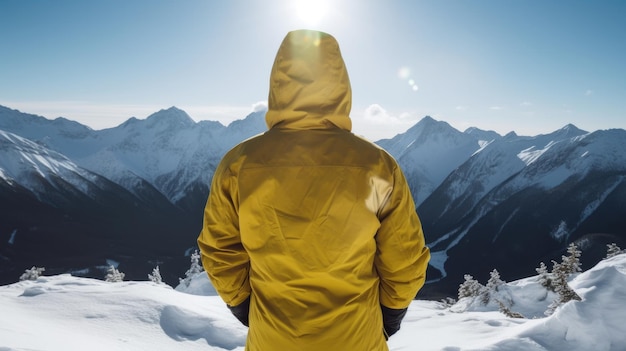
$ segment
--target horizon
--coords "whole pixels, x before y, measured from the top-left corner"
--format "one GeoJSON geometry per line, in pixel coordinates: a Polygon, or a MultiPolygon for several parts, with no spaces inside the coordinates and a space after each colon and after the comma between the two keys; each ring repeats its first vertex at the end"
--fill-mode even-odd
{"type": "MultiPolygon", "coordinates": [[[[52,121],[58,118],[62,118],[79,123],[96,131],[116,128],[122,125],[131,119],[145,120],[153,115],[173,108],[185,112],[195,123],[206,122],[217,122],[227,127],[234,122],[243,120],[253,113],[267,111],[262,109],[258,109],[252,110],[242,117],[231,120],[226,123],[216,119],[209,119],[197,120],[185,110],[177,106],[172,106],[154,111],[143,117],[131,116],[115,125],[97,129],[83,123],[83,122],[62,116],[52,118],[38,114],[25,111],[0,104],[0,107],[4,107],[24,114],[29,114],[45,118],[52,121]]],[[[356,133],[353,129],[354,134],[359,135],[373,142],[377,142],[386,139],[391,139],[396,136],[404,133],[421,122],[426,118],[430,118],[437,122],[442,122],[447,124],[461,133],[467,133],[468,130],[473,129],[488,132],[494,132],[503,137],[510,133],[514,133],[519,136],[526,137],[532,137],[549,134],[568,127],[572,126],[587,133],[591,133],[602,129],[592,130],[587,130],[582,128],[571,122],[552,130],[541,133],[531,135],[521,134],[514,130],[508,132],[503,134],[492,129],[486,129],[475,126],[470,126],[464,129],[460,129],[451,124],[447,121],[438,119],[428,115],[426,115],[414,121],[414,123],[409,125],[403,130],[399,130],[396,134],[386,137],[376,139],[372,139],[365,135],[356,133]]],[[[623,128],[608,128],[611,129],[619,129],[626,130],[623,128]]]]}
{"type": "Polygon", "coordinates": [[[129,2],[118,0],[101,3],[66,0],[44,3],[28,0],[0,3],[0,46],[8,49],[0,58],[0,104],[49,118],[64,117],[97,129],[111,128],[132,117],[142,118],[171,105],[187,112],[195,121],[214,120],[226,125],[245,116],[267,100],[269,74],[278,46],[288,31],[303,28],[325,31],[337,38],[349,73],[353,92],[352,120],[355,133],[373,140],[394,137],[427,116],[445,121],[458,130],[475,127],[505,135],[512,130],[521,135],[545,134],[570,123],[589,131],[613,128],[626,129],[626,68],[626,31],[622,30],[626,13],[626,2],[610,1],[592,3],[581,0],[502,4],[495,0],[472,3],[460,1],[441,2],[317,1],[270,0],[259,4],[236,0],[225,3],[194,0],[183,3],[141,0],[129,2]]]}

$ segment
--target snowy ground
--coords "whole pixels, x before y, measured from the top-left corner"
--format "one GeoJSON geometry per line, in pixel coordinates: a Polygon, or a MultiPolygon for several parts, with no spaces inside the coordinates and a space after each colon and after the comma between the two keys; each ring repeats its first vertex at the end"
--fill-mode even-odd
{"type": "MultiPolygon", "coordinates": [[[[42,277],[35,281],[25,281],[0,287],[0,351],[145,350],[243,350],[247,328],[240,325],[217,296],[204,296],[215,293],[202,273],[182,292],[167,286],[148,282],[128,282],[114,283],[65,275],[42,277]]],[[[542,315],[554,296],[536,283],[536,276],[507,284],[502,293],[511,298],[513,305],[511,309],[528,317],[523,319],[507,318],[493,305],[484,306],[465,299],[450,307],[434,301],[415,301],[410,308],[401,330],[389,340],[390,350],[449,351],[491,350],[510,351],[535,351],[556,350],[579,351],[626,351],[626,254],[601,261],[596,267],[571,279],[570,286],[582,297],[582,301],[573,301],[564,305],[549,317],[542,315]]]]}

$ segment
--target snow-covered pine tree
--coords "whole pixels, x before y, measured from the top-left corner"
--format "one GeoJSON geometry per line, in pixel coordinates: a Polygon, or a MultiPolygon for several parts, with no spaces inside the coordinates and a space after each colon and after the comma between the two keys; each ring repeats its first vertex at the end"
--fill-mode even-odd
{"type": "Polygon", "coordinates": [[[557,292],[557,297],[550,305],[544,314],[549,316],[561,305],[572,300],[581,300],[580,296],[569,286],[568,281],[569,277],[572,273],[571,271],[572,267],[570,262],[557,263],[556,261],[552,261],[553,265],[552,276],[553,274],[552,285],[556,294],[557,292]]]}
{"type": "Polygon", "coordinates": [[[199,273],[204,271],[203,267],[200,264],[200,255],[196,249],[192,255],[191,253],[191,265],[189,269],[185,274],[185,278],[179,278],[180,284],[185,284],[186,287],[190,287],[189,286],[193,277],[199,273]]]}
{"type": "Polygon", "coordinates": [[[459,300],[465,297],[478,297],[486,288],[469,274],[465,274],[464,277],[465,281],[459,286],[458,293],[458,298],[459,300]]]}
{"type": "Polygon", "coordinates": [[[34,266],[30,269],[26,269],[24,273],[20,276],[19,280],[21,281],[30,280],[35,280],[42,275],[43,271],[45,271],[45,268],[41,267],[36,267],[34,266]]]}
{"type": "Polygon", "coordinates": [[[107,272],[106,276],[105,277],[105,281],[110,282],[122,282],[124,278],[125,274],[116,269],[113,265],[111,265],[107,272]]]}
{"type": "Polygon", "coordinates": [[[582,271],[581,266],[580,260],[581,252],[575,243],[571,243],[567,248],[568,256],[562,256],[562,268],[566,274],[570,274],[577,273],[582,271]]]}
{"type": "Polygon", "coordinates": [[[440,302],[443,307],[446,308],[453,306],[458,301],[453,298],[449,297],[444,297],[446,298],[441,299],[440,302]]]}
{"type": "Polygon", "coordinates": [[[500,290],[500,286],[504,285],[505,283],[500,277],[500,275],[496,268],[490,272],[490,277],[485,287],[480,296],[481,298],[481,302],[486,305],[489,303],[493,295],[494,295],[500,290]]]}
{"type": "Polygon", "coordinates": [[[159,266],[155,266],[157,267],[153,269],[152,274],[148,274],[148,276],[149,280],[155,283],[159,284],[163,284],[162,279],[160,272],[159,266]]]}
{"type": "Polygon", "coordinates": [[[500,278],[500,275],[496,268],[490,273],[490,278],[486,284],[486,288],[491,291],[499,291],[499,287],[506,283],[500,278]]]}
{"type": "Polygon", "coordinates": [[[615,243],[610,243],[612,244],[607,244],[607,252],[606,259],[616,256],[622,253],[623,252],[621,248],[615,243]]]}
{"type": "Polygon", "coordinates": [[[548,271],[548,269],[544,262],[541,262],[539,267],[536,270],[538,274],[538,282],[545,288],[549,290],[554,291],[554,288],[552,284],[552,279],[551,275],[548,271]]]}
{"type": "Polygon", "coordinates": [[[497,304],[498,302],[500,312],[504,314],[506,316],[510,318],[526,318],[520,313],[512,311],[509,307],[508,307],[501,301],[497,299],[496,300],[497,304]]]}

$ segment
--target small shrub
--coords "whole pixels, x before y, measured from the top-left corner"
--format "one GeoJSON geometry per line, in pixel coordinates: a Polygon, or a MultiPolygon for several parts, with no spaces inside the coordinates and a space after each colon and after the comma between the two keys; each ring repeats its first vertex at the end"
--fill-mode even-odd
{"type": "Polygon", "coordinates": [[[24,273],[20,276],[19,280],[21,281],[30,280],[37,280],[42,274],[44,270],[45,272],[45,268],[41,267],[36,267],[34,266],[30,269],[26,269],[24,273]]]}
{"type": "Polygon", "coordinates": [[[149,280],[155,283],[160,284],[164,284],[161,276],[159,266],[155,266],[157,267],[153,269],[152,274],[148,274],[148,276],[149,280]]]}
{"type": "Polygon", "coordinates": [[[622,253],[623,253],[623,251],[617,244],[613,243],[609,244],[607,244],[607,253],[606,257],[607,259],[618,255],[622,253]]]}
{"type": "Polygon", "coordinates": [[[522,314],[513,311],[508,307],[501,301],[500,300],[496,300],[497,304],[498,302],[500,312],[504,314],[506,316],[510,318],[525,318],[522,314]]]}
{"type": "Polygon", "coordinates": [[[459,300],[465,297],[477,297],[481,295],[481,294],[486,288],[476,280],[471,275],[467,274],[463,276],[465,280],[459,287],[458,292],[458,298],[459,300]]]}
{"type": "Polygon", "coordinates": [[[107,272],[107,274],[105,277],[105,281],[110,282],[122,282],[124,278],[125,274],[119,271],[112,265],[111,265],[107,272]]]}
{"type": "Polygon", "coordinates": [[[441,299],[440,302],[443,307],[444,308],[448,308],[452,306],[457,302],[454,298],[448,297],[441,299]]]}

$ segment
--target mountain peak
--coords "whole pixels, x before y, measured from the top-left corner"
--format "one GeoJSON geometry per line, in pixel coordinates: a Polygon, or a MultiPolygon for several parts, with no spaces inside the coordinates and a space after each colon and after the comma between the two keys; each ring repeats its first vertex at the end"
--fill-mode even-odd
{"type": "Polygon", "coordinates": [[[184,111],[174,106],[167,109],[163,109],[149,116],[146,120],[151,128],[152,127],[158,124],[166,124],[170,127],[189,127],[194,125],[195,121],[184,111]]]}
{"type": "Polygon", "coordinates": [[[423,117],[421,121],[423,121],[425,123],[437,123],[438,121],[433,118],[429,115],[427,115],[423,117]]]}
{"type": "Polygon", "coordinates": [[[492,130],[483,130],[476,127],[470,127],[465,130],[464,133],[465,134],[473,136],[477,139],[479,140],[490,141],[502,138],[502,136],[496,132],[492,130]]]}
{"type": "Polygon", "coordinates": [[[503,137],[506,139],[513,139],[518,137],[517,133],[514,131],[512,131],[508,133],[503,137]]]}
{"type": "Polygon", "coordinates": [[[556,131],[556,133],[563,134],[570,136],[578,136],[583,134],[587,134],[589,132],[580,129],[578,128],[574,125],[570,123],[569,123],[562,128],[556,131]]]}
{"type": "Polygon", "coordinates": [[[437,132],[441,132],[445,131],[454,130],[454,128],[450,126],[447,122],[442,121],[438,121],[427,115],[421,119],[421,120],[408,130],[405,134],[412,135],[437,132]]]}

